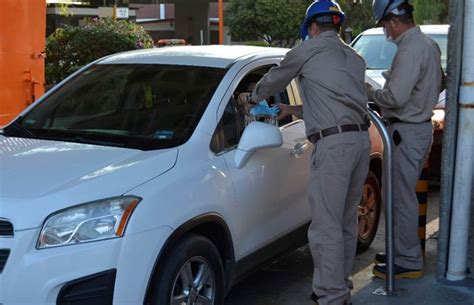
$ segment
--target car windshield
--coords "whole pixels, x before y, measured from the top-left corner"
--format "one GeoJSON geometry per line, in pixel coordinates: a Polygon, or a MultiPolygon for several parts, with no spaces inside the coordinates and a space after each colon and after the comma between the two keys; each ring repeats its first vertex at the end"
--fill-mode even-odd
{"type": "Polygon", "coordinates": [[[186,142],[192,134],[225,72],[224,69],[191,66],[139,64],[109,65],[95,65],[75,77],[45,99],[33,109],[3,130],[5,135],[103,145],[110,146],[118,146],[146,150],[175,147],[186,142]]]}
{"type": "MultiPolygon", "coordinates": [[[[378,70],[387,70],[389,69],[394,56],[396,52],[396,46],[393,42],[388,42],[383,34],[378,35],[361,35],[357,41],[353,44],[353,48],[360,54],[363,56],[367,63],[367,69],[378,70]]],[[[441,63],[444,70],[446,70],[447,58],[447,34],[429,34],[437,43],[441,50],[441,63]]]]}

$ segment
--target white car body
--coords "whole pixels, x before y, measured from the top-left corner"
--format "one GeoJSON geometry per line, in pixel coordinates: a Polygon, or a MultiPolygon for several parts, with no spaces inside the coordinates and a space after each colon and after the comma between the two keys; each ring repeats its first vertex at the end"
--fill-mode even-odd
{"type": "MultiPolygon", "coordinates": [[[[108,270],[116,270],[113,294],[113,305],[145,304],[151,278],[165,246],[177,235],[206,221],[229,234],[228,252],[224,260],[227,282],[246,269],[243,265],[249,257],[273,242],[305,226],[310,220],[310,212],[306,197],[306,186],[309,175],[309,162],[313,146],[306,138],[303,120],[297,120],[280,127],[282,146],[246,152],[243,144],[236,149],[215,154],[210,149],[210,143],[217,125],[233,92],[244,75],[259,66],[278,64],[288,50],[267,48],[210,46],[206,47],[178,47],[122,53],[99,60],[94,64],[176,64],[226,68],[227,72],[214,93],[194,132],[185,144],[173,148],[144,151],[136,149],[7,136],[0,134],[0,224],[12,223],[14,236],[0,236],[0,248],[10,251],[0,275],[0,304],[7,305],[27,304],[32,305],[49,305],[58,304],[61,289],[77,280],[108,270]],[[42,249],[38,249],[38,241],[41,229],[49,215],[73,206],[106,198],[129,195],[142,198],[129,220],[123,237],[42,249]]],[[[301,104],[294,81],[287,89],[291,104],[301,104]]],[[[25,115],[70,80],[65,80],[21,114],[25,115]]],[[[252,129],[261,130],[263,123],[252,123],[252,129]]],[[[374,145],[379,145],[376,135],[372,135],[374,145]]],[[[277,133],[274,142],[279,142],[277,133]]]]}

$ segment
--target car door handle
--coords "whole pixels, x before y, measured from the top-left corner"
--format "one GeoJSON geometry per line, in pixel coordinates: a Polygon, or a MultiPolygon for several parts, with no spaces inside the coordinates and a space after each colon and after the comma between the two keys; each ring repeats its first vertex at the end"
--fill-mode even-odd
{"type": "Polygon", "coordinates": [[[304,153],[308,146],[308,142],[306,141],[302,143],[296,143],[291,154],[292,154],[292,156],[297,158],[301,157],[304,153]]]}

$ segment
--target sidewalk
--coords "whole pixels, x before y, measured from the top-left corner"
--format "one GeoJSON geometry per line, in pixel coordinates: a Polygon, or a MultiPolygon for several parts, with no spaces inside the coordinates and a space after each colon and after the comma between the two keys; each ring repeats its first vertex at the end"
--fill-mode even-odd
{"type": "MultiPolygon", "coordinates": [[[[412,280],[396,280],[396,288],[401,294],[395,297],[388,297],[376,296],[371,293],[376,289],[385,285],[385,280],[372,279],[371,268],[367,274],[359,272],[353,277],[358,283],[359,290],[353,293],[353,297],[354,305],[370,304],[377,305],[419,304],[442,305],[474,305],[474,278],[471,272],[469,279],[458,284],[444,280],[440,282],[436,280],[437,238],[431,237],[426,244],[425,271],[425,275],[422,279],[412,280]]],[[[471,207],[469,262],[469,269],[474,272],[474,195],[471,207]]],[[[473,195],[474,193],[474,184],[473,186],[473,195]]]]}
{"type": "Polygon", "coordinates": [[[376,289],[385,285],[385,281],[372,278],[370,273],[370,281],[367,275],[359,273],[355,275],[355,280],[366,285],[358,291],[353,293],[353,305],[369,304],[378,305],[426,304],[433,305],[474,305],[474,280],[471,279],[463,283],[469,287],[458,287],[454,286],[449,282],[441,283],[436,280],[436,250],[437,240],[432,238],[427,241],[427,250],[425,275],[422,279],[410,280],[396,280],[396,289],[400,292],[399,296],[392,297],[376,296],[371,293],[376,289]]]}

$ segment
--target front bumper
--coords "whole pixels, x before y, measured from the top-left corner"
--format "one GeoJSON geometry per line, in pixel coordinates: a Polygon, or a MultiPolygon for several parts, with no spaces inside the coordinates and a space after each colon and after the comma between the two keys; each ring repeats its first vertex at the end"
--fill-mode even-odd
{"type": "Polygon", "coordinates": [[[115,269],[115,281],[113,289],[113,305],[143,304],[147,286],[158,254],[166,240],[172,231],[170,227],[160,227],[149,231],[120,238],[108,240],[40,250],[36,249],[36,243],[39,232],[39,228],[21,231],[16,231],[14,236],[10,238],[0,238],[0,249],[9,249],[10,253],[3,271],[0,275],[0,305],[56,305],[61,290],[75,281],[103,272],[110,272],[115,269]]]}

